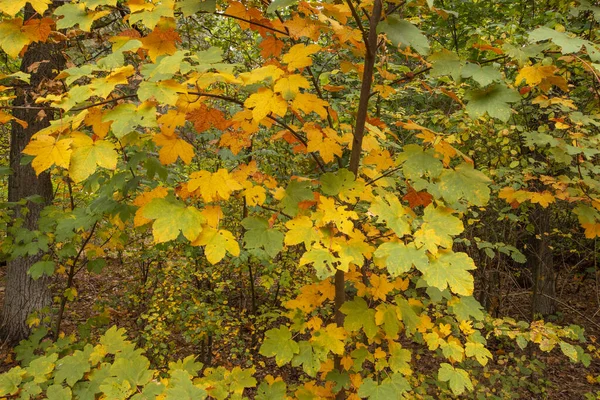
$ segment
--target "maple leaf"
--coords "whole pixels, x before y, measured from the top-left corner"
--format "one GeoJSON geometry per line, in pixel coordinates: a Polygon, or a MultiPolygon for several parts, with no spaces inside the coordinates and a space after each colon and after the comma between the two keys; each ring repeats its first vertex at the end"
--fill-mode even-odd
{"type": "Polygon", "coordinates": [[[310,342],[322,348],[335,354],[344,354],[344,340],[346,337],[346,333],[343,327],[339,327],[334,324],[330,324],[325,327],[313,333],[310,342]]]}
{"type": "Polygon", "coordinates": [[[240,79],[244,82],[244,85],[251,85],[262,81],[266,79],[270,79],[274,81],[280,78],[285,72],[275,65],[267,65],[239,75],[240,79]]]}
{"type": "Polygon", "coordinates": [[[244,183],[244,189],[242,193],[245,198],[247,206],[251,206],[262,205],[266,200],[266,192],[265,188],[259,185],[253,185],[249,182],[244,183]]]}
{"type": "Polygon", "coordinates": [[[244,236],[245,247],[249,249],[263,248],[266,253],[271,257],[275,257],[283,248],[283,233],[275,229],[269,229],[269,224],[267,220],[256,217],[248,217],[241,221],[242,226],[247,230],[244,236]]]}
{"type": "Polygon", "coordinates": [[[112,170],[116,168],[118,155],[113,144],[107,141],[101,140],[94,140],[88,136],[82,133],[76,132],[71,135],[73,141],[72,143],[74,150],[71,156],[71,161],[69,170],[69,174],[75,183],[81,182],[95,172],[97,166],[112,170]]]}
{"type": "Polygon", "coordinates": [[[165,198],[168,194],[168,190],[164,187],[160,186],[152,190],[144,192],[137,196],[133,203],[134,205],[139,207],[135,214],[134,221],[134,226],[137,227],[147,224],[153,221],[143,216],[144,210],[145,205],[149,203],[152,199],[157,198],[165,198]]]}
{"type": "Polygon", "coordinates": [[[157,145],[161,147],[159,151],[159,160],[163,165],[167,165],[176,162],[178,158],[181,158],[184,163],[187,164],[191,163],[195,153],[194,147],[185,140],[174,134],[171,136],[166,136],[164,133],[153,135],[153,140],[157,145]]]}
{"type": "Polygon", "coordinates": [[[260,88],[258,92],[248,97],[244,103],[245,107],[252,109],[252,117],[255,122],[259,122],[271,113],[275,114],[279,116],[284,116],[287,110],[287,102],[268,88],[260,88]]]}
{"type": "Polygon", "coordinates": [[[303,129],[307,134],[307,151],[312,152],[319,152],[323,161],[327,163],[332,162],[335,158],[335,156],[341,157],[343,153],[342,148],[338,142],[324,133],[324,131],[314,124],[305,124],[303,129]]]}
{"type": "Polygon", "coordinates": [[[301,75],[297,74],[293,74],[286,77],[280,78],[276,83],[274,87],[274,91],[281,94],[285,100],[290,100],[294,99],[299,92],[301,87],[306,89],[310,87],[308,80],[301,75]]]}
{"type": "Polygon", "coordinates": [[[108,10],[87,12],[85,4],[81,3],[77,4],[67,3],[55,9],[53,13],[58,16],[62,16],[64,18],[59,19],[56,24],[58,29],[63,29],[70,28],[76,25],[79,25],[80,29],[90,33],[93,22],[98,19],[110,14],[108,10]]]}
{"type": "Polygon", "coordinates": [[[287,64],[288,71],[293,71],[296,69],[300,69],[312,65],[312,60],[311,55],[321,50],[320,46],[316,44],[311,44],[307,46],[303,44],[297,44],[290,48],[289,52],[285,54],[282,58],[282,62],[287,64]]]}
{"type": "Polygon", "coordinates": [[[12,20],[7,20],[0,22],[0,36],[2,39],[0,42],[0,46],[11,58],[16,58],[24,47],[32,42],[31,36],[21,30],[23,21],[20,17],[12,20]]]}
{"type": "Polygon", "coordinates": [[[474,119],[482,116],[486,113],[490,116],[505,122],[510,118],[511,113],[511,109],[508,103],[513,103],[519,101],[522,97],[513,89],[511,89],[502,84],[494,84],[482,89],[474,89],[465,93],[465,99],[469,100],[467,107],[467,111],[474,119]]]}
{"type": "Polygon", "coordinates": [[[53,29],[54,21],[53,19],[47,17],[43,18],[33,18],[26,21],[21,30],[33,41],[40,42],[45,42],[48,38],[53,29]]]}
{"type": "Polygon", "coordinates": [[[38,14],[43,15],[44,13],[52,2],[52,0],[0,0],[0,11],[5,13],[12,17],[13,17],[26,6],[28,2],[32,7],[38,14]]]}
{"type": "Polygon", "coordinates": [[[110,129],[111,122],[102,122],[103,113],[101,109],[95,107],[89,109],[86,115],[84,121],[86,125],[91,126],[94,133],[98,138],[103,139],[107,134],[110,129]]]}
{"type": "Polygon", "coordinates": [[[476,268],[472,259],[466,253],[457,253],[444,251],[440,253],[438,257],[431,260],[429,264],[422,269],[423,277],[428,284],[441,290],[447,289],[448,285],[454,293],[466,296],[470,296],[473,291],[473,277],[468,271],[476,268]]]}
{"type": "Polygon", "coordinates": [[[303,254],[300,260],[300,265],[313,264],[319,279],[324,279],[333,275],[338,268],[338,266],[344,263],[343,260],[337,257],[328,250],[326,249],[316,247],[312,247],[311,249],[303,254]]]}
{"type": "Polygon", "coordinates": [[[283,325],[278,328],[268,330],[265,334],[266,337],[260,348],[260,354],[267,357],[275,356],[276,362],[279,367],[291,361],[295,354],[299,353],[300,349],[298,345],[292,338],[291,333],[288,328],[283,325]]]}
{"type": "Polygon", "coordinates": [[[432,203],[424,209],[423,222],[420,229],[415,234],[415,242],[419,248],[423,245],[431,252],[435,254],[437,250],[436,246],[441,246],[447,248],[451,248],[453,241],[452,237],[461,233],[464,229],[464,225],[460,219],[452,215],[451,209],[443,207],[435,207],[432,203]]]}
{"type": "Polygon", "coordinates": [[[352,221],[358,219],[357,212],[346,210],[346,206],[342,206],[336,207],[334,198],[321,197],[318,205],[318,209],[322,222],[325,223],[333,222],[340,231],[347,234],[351,234],[354,229],[354,225],[352,221]]]}
{"type": "Polygon", "coordinates": [[[308,216],[299,216],[287,222],[285,226],[289,229],[285,236],[284,243],[288,246],[304,243],[305,248],[309,249],[314,242],[318,241],[320,237],[318,229],[314,228],[313,222],[308,216]]]}
{"type": "Polygon", "coordinates": [[[386,265],[390,274],[394,277],[409,271],[413,265],[422,271],[430,261],[423,249],[417,249],[414,243],[405,244],[398,242],[386,242],[379,246],[379,248],[374,253],[376,257],[386,258],[386,265]]]}
{"type": "Polygon", "coordinates": [[[169,137],[173,136],[175,133],[175,128],[185,125],[186,115],[182,113],[177,110],[170,110],[165,114],[161,115],[157,120],[158,125],[159,124],[162,134],[169,137]]]}
{"type": "Polygon", "coordinates": [[[224,258],[227,252],[236,257],[240,255],[240,246],[231,232],[223,229],[218,230],[210,227],[205,227],[197,238],[192,243],[193,246],[206,246],[204,251],[207,259],[211,264],[216,264],[224,258]]]}
{"type": "Polygon", "coordinates": [[[316,41],[318,37],[319,33],[319,26],[315,22],[296,14],[293,18],[288,20],[284,22],[285,27],[287,28],[291,37],[295,39],[298,39],[302,37],[307,37],[316,41]]]}
{"type": "Polygon", "coordinates": [[[182,40],[173,27],[162,28],[157,26],[151,33],[141,39],[142,47],[148,51],[148,55],[153,62],[156,62],[157,57],[164,54],[173,55],[177,50],[176,44],[182,40]]]}
{"type": "Polygon", "coordinates": [[[157,197],[151,199],[149,203],[144,206],[142,214],[143,217],[154,221],[152,226],[153,230],[153,235],[155,243],[161,243],[176,239],[181,232],[188,240],[192,241],[196,239],[202,230],[202,225],[204,218],[199,210],[192,206],[186,207],[182,202],[173,202],[166,199],[157,197]]]}
{"type": "Polygon", "coordinates": [[[259,46],[261,49],[260,55],[265,59],[271,57],[278,57],[281,53],[281,52],[285,45],[283,41],[280,40],[273,36],[269,35],[268,37],[260,42],[259,46]]]}
{"type": "Polygon", "coordinates": [[[459,368],[456,368],[451,365],[446,363],[442,363],[438,372],[438,379],[443,382],[448,382],[451,390],[454,394],[458,396],[464,393],[465,389],[473,390],[473,385],[470,378],[468,373],[464,370],[459,368]]]}
{"type": "Polygon", "coordinates": [[[394,288],[394,284],[389,282],[384,275],[379,275],[373,274],[369,279],[371,285],[370,292],[374,299],[379,299],[385,302],[387,294],[391,292],[394,288]]]}
{"type": "Polygon", "coordinates": [[[213,173],[204,170],[195,172],[190,175],[190,180],[188,183],[188,190],[191,192],[199,191],[204,201],[208,203],[217,200],[228,200],[231,194],[235,191],[243,189],[243,187],[226,169],[222,168],[213,173]]]}
{"type": "Polygon", "coordinates": [[[308,115],[313,111],[323,119],[327,118],[327,111],[326,107],[329,107],[329,103],[326,101],[321,99],[317,96],[311,93],[298,93],[294,98],[292,103],[292,107],[297,110],[301,110],[304,114],[308,115]]]}
{"type": "Polygon", "coordinates": [[[363,329],[367,338],[371,339],[374,338],[378,330],[375,320],[375,310],[369,307],[364,299],[360,297],[356,297],[351,301],[345,302],[340,309],[341,312],[345,314],[344,325],[345,329],[351,332],[363,329]]]}
{"type": "Polygon", "coordinates": [[[67,168],[69,167],[72,150],[70,148],[73,139],[60,139],[58,140],[51,136],[40,135],[36,135],[34,140],[33,140],[24,148],[23,153],[29,155],[35,156],[31,164],[37,175],[51,167],[54,164],[60,167],[67,168]]]}
{"type": "Polygon", "coordinates": [[[543,208],[547,208],[549,204],[553,203],[555,202],[555,198],[550,192],[546,191],[540,193],[536,192],[531,193],[531,197],[530,199],[531,203],[536,204],[540,204],[543,208]]]}
{"type": "Polygon", "coordinates": [[[407,218],[407,214],[404,208],[396,196],[388,193],[381,197],[376,197],[369,208],[369,212],[378,217],[378,221],[382,221],[400,237],[411,232],[407,218]]]}
{"type": "Polygon", "coordinates": [[[490,191],[488,184],[491,180],[481,172],[474,169],[472,165],[468,163],[462,163],[454,168],[454,170],[444,170],[440,177],[440,182],[438,186],[440,193],[450,205],[457,202],[461,199],[464,199],[470,203],[479,206],[483,206],[489,201],[490,191]]]}
{"type": "Polygon", "coordinates": [[[229,124],[222,111],[215,108],[209,108],[205,104],[201,104],[201,106],[187,113],[185,117],[186,119],[194,124],[195,130],[199,133],[203,132],[213,127],[220,130],[226,130],[229,124]]]}
{"type": "Polygon", "coordinates": [[[403,196],[403,200],[409,201],[409,206],[414,209],[419,206],[428,206],[432,202],[433,196],[425,191],[421,191],[417,192],[412,186],[408,185],[407,194],[403,196]]]}

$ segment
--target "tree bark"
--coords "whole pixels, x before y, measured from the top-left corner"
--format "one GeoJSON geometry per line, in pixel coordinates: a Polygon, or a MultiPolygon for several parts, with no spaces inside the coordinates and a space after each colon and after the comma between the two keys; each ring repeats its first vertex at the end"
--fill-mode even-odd
{"type": "Polygon", "coordinates": [[[543,209],[537,206],[531,215],[533,223],[535,227],[535,235],[531,239],[530,265],[532,269],[533,282],[532,313],[533,320],[553,314],[556,312],[555,274],[554,270],[553,257],[549,235],[550,229],[551,212],[549,208],[543,209]]]}
{"type": "MultiPolygon", "coordinates": [[[[34,133],[50,125],[51,112],[47,111],[41,119],[38,109],[14,108],[13,116],[28,123],[28,127],[24,128],[13,121],[10,142],[10,167],[13,173],[9,176],[8,195],[8,202],[17,202],[32,196],[41,196],[42,202],[27,201],[25,205],[15,207],[13,221],[23,220],[22,227],[29,230],[37,230],[41,210],[52,201],[53,189],[49,173],[45,172],[37,176],[31,165],[20,165],[22,152],[34,133]]],[[[51,296],[48,286],[48,278],[44,276],[34,281],[27,273],[30,267],[43,256],[41,252],[35,256],[19,257],[8,261],[5,295],[5,299],[2,310],[0,330],[0,339],[10,343],[15,343],[27,337],[31,331],[26,322],[31,313],[40,311],[51,304],[51,296]]],[[[66,63],[58,45],[46,43],[33,43],[26,50],[23,57],[20,70],[31,74],[30,86],[17,89],[16,97],[13,102],[13,106],[24,107],[34,104],[34,93],[55,77],[66,63]]],[[[28,5],[25,10],[25,21],[35,15],[34,10],[28,5]]]]}

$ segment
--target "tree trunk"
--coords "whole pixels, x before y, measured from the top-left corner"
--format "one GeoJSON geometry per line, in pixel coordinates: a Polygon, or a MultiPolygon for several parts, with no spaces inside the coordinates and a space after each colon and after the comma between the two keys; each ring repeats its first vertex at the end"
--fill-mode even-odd
{"type": "MultiPolygon", "coordinates": [[[[22,227],[31,230],[37,230],[39,216],[43,208],[51,202],[53,195],[53,188],[49,173],[42,173],[37,177],[31,165],[20,165],[22,152],[34,133],[49,125],[51,112],[47,111],[40,119],[39,109],[14,108],[13,116],[28,123],[26,129],[13,121],[10,142],[10,166],[12,173],[9,178],[8,202],[16,202],[31,196],[39,196],[43,199],[42,203],[28,201],[25,205],[16,207],[13,220],[23,219],[22,227]]],[[[40,311],[51,304],[51,296],[48,286],[48,278],[44,276],[35,281],[26,273],[31,265],[40,260],[42,253],[33,256],[16,258],[8,261],[4,304],[2,310],[2,323],[0,327],[0,338],[6,342],[15,343],[27,337],[30,332],[26,322],[27,318],[31,313],[40,311]]],[[[26,50],[22,60],[20,70],[27,73],[31,72],[30,86],[17,89],[16,97],[12,105],[18,107],[35,106],[33,94],[53,78],[66,64],[57,44],[33,43],[26,50]]],[[[25,21],[36,14],[28,4],[25,11],[25,21]]]]}
{"type": "Polygon", "coordinates": [[[555,273],[554,270],[553,257],[549,235],[551,214],[550,209],[544,209],[537,206],[531,214],[532,222],[535,227],[535,236],[531,238],[530,243],[531,248],[530,257],[530,265],[532,269],[533,283],[532,310],[532,316],[534,320],[556,313],[555,273]]]}

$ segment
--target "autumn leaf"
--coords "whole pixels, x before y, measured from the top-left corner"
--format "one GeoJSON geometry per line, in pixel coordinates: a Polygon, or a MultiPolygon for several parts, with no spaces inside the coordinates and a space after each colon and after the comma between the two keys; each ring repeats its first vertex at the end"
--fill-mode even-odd
{"type": "Polygon", "coordinates": [[[197,238],[192,243],[193,246],[205,246],[205,254],[208,261],[212,264],[216,264],[224,258],[227,252],[234,256],[238,256],[240,253],[240,248],[238,243],[232,233],[223,229],[218,230],[210,227],[205,227],[197,238]]]}
{"type": "Polygon", "coordinates": [[[24,8],[28,2],[38,14],[43,15],[48,7],[52,2],[51,0],[0,0],[0,11],[5,13],[12,17],[13,17],[20,11],[24,8]]]}
{"type": "Polygon", "coordinates": [[[186,207],[182,202],[173,202],[163,198],[153,198],[149,203],[145,205],[142,215],[143,217],[154,221],[152,226],[154,239],[155,243],[161,243],[176,239],[181,232],[188,240],[193,241],[198,237],[202,230],[202,225],[204,218],[199,210],[192,206],[186,207]]]}
{"type": "Polygon", "coordinates": [[[288,246],[296,245],[298,244],[303,243],[308,250],[314,242],[318,241],[320,236],[311,219],[306,216],[299,216],[287,222],[286,225],[288,232],[286,233],[284,243],[288,246]]]}
{"type": "Polygon", "coordinates": [[[341,157],[343,153],[341,145],[335,140],[327,135],[317,126],[313,124],[307,124],[302,128],[307,134],[307,151],[312,152],[319,152],[323,160],[327,163],[332,162],[335,158],[335,156],[341,157]]]}
{"type": "Polygon", "coordinates": [[[0,42],[0,47],[11,57],[16,59],[23,48],[25,46],[32,42],[31,36],[21,30],[23,21],[20,17],[12,20],[5,20],[0,23],[0,36],[2,39],[0,42]]]}
{"type": "Polygon", "coordinates": [[[142,193],[137,196],[133,203],[135,206],[139,207],[135,214],[134,221],[134,226],[137,227],[147,224],[153,221],[143,216],[145,205],[149,203],[152,199],[157,198],[165,198],[168,194],[168,190],[164,187],[160,186],[153,189],[142,193]]]}
{"type": "Polygon", "coordinates": [[[218,200],[228,200],[233,192],[238,190],[242,190],[243,188],[242,184],[235,179],[233,175],[229,173],[226,169],[222,168],[213,173],[204,170],[195,172],[190,175],[190,180],[188,183],[188,191],[193,192],[198,191],[206,203],[218,200]]]}
{"type": "Polygon", "coordinates": [[[77,132],[72,134],[72,145],[74,149],[71,158],[71,162],[69,170],[69,174],[74,182],[78,183],[84,180],[96,171],[96,167],[99,166],[111,170],[115,170],[117,163],[117,154],[113,143],[103,140],[94,140],[85,134],[77,132]]]}
{"type": "Polygon", "coordinates": [[[167,165],[176,162],[178,158],[181,158],[184,163],[187,164],[191,163],[195,153],[194,147],[185,140],[176,135],[167,136],[162,133],[153,136],[153,140],[157,145],[161,147],[159,151],[159,157],[160,161],[163,165],[167,165]]]}
{"type": "Polygon", "coordinates": [[[148,54],[151,60],[155,63],[158,56],[167,54],[171,55],[175,53],[177,49],[176,44],[181,41],[179,34],[171,27],[164,29],[157,26],[151,33],[141,39],[143,49],[148,50],[148,54]]]}
{"type": "Polygon", "coordinates": [[[201,133],[213,127],[220,130],[225,130],[230,124],[224,116],[223,112],[216,108],[209,108],[207,105],[203,104],[201,106],[187,113],[185,117],[188,121],[192,122],[196,131],[201,133]]]}
{"type": "Polygon", "coordinates": [[[281,94],[285,100],[293,100],[300,91],[300,87],[306,89],[310,87],[308,80],[301,75],[297,74],[293,74],[288,76],[281,78],[277,81],[274,87],[274,91],[281,94]]]}
{"type": "Polygon", "coordinates": [[[268,88],[260,88],[257,93],[251,95],[244,103],[245,107],[252,109],[252,114],[254,122],[259,122],[271,113],[275,114],[279,116],[284,116],[287,110],[287,102],[268,88]]]}
{"type": "Polygon", "coordinates": [[[292,107],[297,110],[301,110],[303,112],[307,115],[314,111],[318,115],[323,119],[327,118],[327,111],[326,107],[329,107],[329,103],[326,101],[321,99],[317,96],[311,93],[298,93],[294,98],[292,103],[292,107]]]}
{"type": "Polygon", "coordinates": [[[276,37],[269,35],[268,37],[260,42],[259,46],[261,49],[260,55],[265,59],[267,59],[270,57],[278,57],[281,53],[281,52],[285,45],[283,41],[277,39],[276,37]]]}
{"type": "Polygon", "coordinates": [[[311,44],[307,46],[301,43],[293,46],[289,51],[289,52],[282,57],[282,61],[287,64],[288,71],[293,71],[296,69],[300,69],[312,65],[312,60],[311,55],[319,51],[322,48],[316,44],[311,44]]]}
{"type": "Polygon", "coordinates": [[[70,147],[73,140],[69,138],[65,139],[56,139],[50,136],[38,136],[27,145],[23,151],[24,154],[35,156],[31,164],[37,175],[54,165],[65,168],[69,167],[72,151],[70,147]]]}

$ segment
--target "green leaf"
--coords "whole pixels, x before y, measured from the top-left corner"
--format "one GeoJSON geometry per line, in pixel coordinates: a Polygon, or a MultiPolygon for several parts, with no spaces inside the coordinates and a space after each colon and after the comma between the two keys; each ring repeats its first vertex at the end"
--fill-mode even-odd
{"type": "Polygon", "coordinates": [[[319,279],[324,279],[334,274],[340,264],[341,265],[343,260],[333,255],[329,250],[320,248],[313,248],[303,254],[300,260],[300,265],[313,264],[319,279]]]}
{"type": "Polygon", "coordinates": [[[395,300],[397,305],[397,309],[405,326],[406,331],[410,334],[415,332],[417,327],[420,322],[420,318],[415,311],[413,306],[405,299],[400,296],[396,296],[395,300]]]}
{"type": "Polygon", "coordinates": [[[352,332],[363,329],[368,339],[373,339],[377,333],[378,329],[375,323],[375,310],[369,307],[364,299],[358,296],[354,298],[354,300],[345,302],[339,310],[346,315],[344,322],[344,328],[352,332]]]}
{"type": "Polygon", "coordinates": [[[55,353],[50,355],[45,356],[41,356],[32,360],[28,367],[26,368],[28,375],[33,377],[35,383],[42,383],[47,381],[47,375],[53,371],[55,367],[55,363],[58,358],[58,354],[55,353]]]}
{"type": "Polygon", "coordinates": [[[185,17],[189,17],[201,11],[208,13],[214,13],[216,10],[216,0],[179,0],[177,3],[177,7],[179,7],[185,17]]]}
{"type": "Polygon", "coordinates": [[[380,384],[379,384],[370,378],[364,380],[358,391],[358,395],[362,398],[367,398],[370,400],[386,400],[402,398],[402,394],[409,390],[410,390],[410,385],[401,374],[393,374],[391,378],[387,378],[380,384]]]}
{"type": "Polygon", "coordinates": [[[199,400],[204,399],[208,396],[205,390],[194,385],[189,374],[184,370],[176,370],[171,373],[169,381],[169,386],[165,393],[165,400],[199,400]]]}
{"type": "Polygon", "coordinates": [[[474,297],[470,296],[461,296],[455,301],[453,301],[451,308],[452,311],[457,317],[460,321],[470,320],[472,316],[475,320],[482,320],[484,316],[482,310],[482,306],[474,297]]]}
{"type": "Polygon", "coordinates": [[[385,33],[389,40],[396,46],[400,45],[404,48],[409,46],[416,50],[419,54],[426,55],[429,53],[429,44],[427,39],[419,29],[411,23],[394,15],[389,15],[384,21],[379,23],[377,27],[377,33],[385,33]]]}
{"type": "Polygon", "coordinates": [[[110,370],[112,375],[124,380],[127,380],[134,389],[137,386],[143,386],[149,382],[153,377],[154,371],[148,369],[150,365],[148,359],[140,354],[142,350],[138,349],[131,353],[117,356],[110,370]]]}
{"type": "Polygon", "coordinates": [[[277,381],[270,384],[264,382],[260,384],[256,398],[256,400],[287,400],[287,387],[284,381],[277,381]]]}
{"type": "Polygon", "coordinates": [[[303,201],[311,200],[315,199],[314,198],[313,192],[308,182],[302,182],[293,180],[289,183],[285,191],[285,195],[281,201],[282,208],[285,213],[294,216],[298,213],[299,209],[298,204],[303,201]]]}
{"type": "Polygon", "coordinates": [[[284,237],[283,233],[275,229],[270,229],[268,221],[262,218],[256,217],[248,217],[241,221],[242,226],[248,231],[244,235],[244,241],[247,249],[252,249],[263,248],[270,257],[275,257],[283,248],[283,241],[284,237]]]}
{"type": "Polygon", "coordinates": [[[324,194],[331,196],[335,196],[347,190],[352,190],[355,186],[355,178],[354,174],[346,169],[341,169],[333,173],[328,172],[321,176],[321,188],[324,194]]]}
{"type": "Polygon", "coordinates": [[[150,128],[158,126],[156,120],[156,110],[154,106],[149,106],[143,103],[137,108],[136,105],[129,103],[125,103],[117,106],[103,115],[102,122],[114,121],[112,122],[111,129],[115,136],[120,139],[134,130],[136,126],[141,126],[150,128]]]}
{"type": "Polygon", "coordinates": [[[467,342],[465,345],[465,355],[468,357],[475,357],[482,366],[486,366],[489,359],[493,358],[491,353],[482,343],[474,342],[467,342]]]}
{"type": "Polygon", "coordinates": [[[294,356],[292,360],[292,366],[297,367],[302,365],[303,370],[308,376],[315,377],[320,369],[321,363],[323,360],[319,357],[319,353],[315,352],[312,346],[309,342],[305,341],[298,342],[299,348],[299,353],[294,356]]]}
{"type": "Polygon", "coordinates": [[[470,204],[478,206],[485,206],[489,200],[490,194],[490,190],[488,186],[490,179],[481,172],[474,169],[472,165],[468,163],[463,163],[452,169],[448,169],[443,171],[440,177],[440,181],[438,187],[440,193],[449,204],[453,204],[462,199],[466,200],[470,204]]]}
{"type": "Polygon", "coordinates": [[[451,75],[455,81],[460,78],[461,64],[462,64],[458,55],[454,52],[450,51],[446,49],[442,49],[442,51],[433,53],[428,59],[432,64],[432,69],[429,74],[434,77],[445,75],[451,75]]]}
{"type": "Polygon", "coordinates": [[[507,104],[519,101],[522,97],[513,89],[511,89],[502,84],[495,84],[482,89],[476,89],[469,91],[465,94],[465,99],[469,101],[466,107],[470,116],[475,119],[481,117],[486,113],[491,117],[496,118],[504,122],[508,121],[511,115],[511,107],[507,104]]]}
{"type": "Polygon", "coordinates": [[[38,280],[42,275],[50,276],[54,275],[55,265],[54,261],[38,261],[31,266],[27,272],[28,276],[29,274],[33,280],[38,280]]]}
{"type": "Polygon", "coordinates": [[[460,395],[464,393],[465,389],[472,391],[473,389],[473,385],[470,379],[468,374],[465,370],[457,368],[456,369],[451,365],[447,363],[442,363],[440,368],[438,372],[438,379],[443,382],[449,382],[450,388],[455,395],[460,395]]]}
{"type": "Polygon", "coordinates": [[[434,157],[432,150],[424,151],[423,147],[415,144],[404,145],[402,154],[400,153],[397,160],[402,163],[402,169],[405,177],[414,181],[423,177],[434,178],[438,177],[443,172],[443,167],[442,163],[438,158],[434,157]]]}
{"type": "Polygon", "coordinates": [[[473,291],[473,276],[468,271],[476,268],[472,259],[465,253],[442,252],[439,257],[431,260],[427,268],[423,270],[423,277],[429,285],[442,290],[449,286],[454,293],[465,296],[470,296],[473,291]]]}
{"type": "Polygon", "coordinates": [[[291,361],[295,354],[298,354],[300,349],[298,343],[293,340],[291,333],[287,327],[283,326],[276,329],[272,329],[266,332],[266,337],[260,349],[260,354],[267,357],[275,356],[277,365],[280,366],[291,361]]]}
{"type": "Polygon", "coordinates": [[[405,235],[411,233],[410,227],[407,219],[408,215],[404,207],[400,202],[397,197],[388,193],[383,196],[376,197],[369,209],[370,212],[378,217],[378,221],[385,221],[387,226],[391,229],[400,237],[405,235]]]}
{"type": "Polygon", "coordinates": [[[529,33],[529,42],[538,42],[546,40],[550,40],[557,46],[561,47],[562,54],[566,54],[579,52],[583,46],[588,44],[590,42],[577,37],[570,37],[566,32],[559,32],[553,29],[546,27],[539,27],[529,33]]]}
{"type": "Polygon", "coordinates": [[[268,14],[269,13],[274,13],[274,12],[292,5],[296,3],[298,1],[296,0],[273,0],[269,5],[267,9],[268,14]]]}
{"type": "Polygon", "coordinates": [[[482,67],[478,65],[471,63],[467,63],[462,69],[461,76],[465,78],[471,78],[484,87],[494,82],[501,81],[503,78],[501,74],[497,69],[490,65],[482,67]]]}
{"type": "Polygon", "coordinates": [[[453,237],[461,233],[464,229],[462,221],[458,218],[452,215],[452,210],[444,207],[435,207],[432,203],[424,209],[423,222],[419,235],[415,234],[415,242],[417,247],[424,245],[429,250],[434,253],[437,251],[433,247],[438,245],[446,248],[451,248],[453,243],[453,237]]]}
{"type": "Polygon", "coordinates": [[[390,351],[389,349],[390,356],[388,362],[391,370],[396,373],[401,373],[404,375],[411,375],[411,369],[410,365],[412,354],[410,350],[402,348],[402,346],[398,343],[392,342],[390,345],[390,351]]]}
{"type": "Polygon", "coordinates": [[[53,13],[54,15],[63,17],[56,22],[57,29],[64,29],[73,27],[78,24],[82,31],[90,32],[94,20],[98,18],[98,13],[92,12],[87,12],[85,4],[80,3],[78,4],[65,4],[55,9],[53,13]]]}
{"type": "Polygon", "coordinates": [[[198,371],[202,370],[203,364],[196,361],[196,356],[190,355],[183,359],[184,360],[179,360],[175,362],[169,362],[168,367],[169,365],[169,372],[172,372],[176,370],[183,370],[187,371],[190,375],[197,375],[198,371]]]}
{"type": "Polygon", "coordinates": [[[143,208],[143,216],[149,219],[155,220],[152,226],[154,239],[156,243],[160,243],[176,239],[180,232],[189,240],[192,241],[196,239],[202,230],[201,224],[206,220],[199,210],[192,206],[186,207],[183,203],[177,202],[171,202],[162,198],[154,198],[143,208]]]}
{"type": "Polygon", "coordinates": [[[71,389],[67,387],[63,387],[57,384],[55,384],[48,387],[46,391],[46,395],[48,400],[69,400],[73,399],[71,389]]]}
{"type": "Polygon", "coordinates": [[[72,387],[77,381],[81,380],[86,373],[90,371],[90,365],[89,358],[92,348],[90,346],[88,351],[84,352],[77,350],[71,355],[61,358],[57,363],[56,371],[54,381],[56,383],[60,383],[66,380],[67,384],[72,387]]]}
{"type": "Polygon", "coordinates": [[[22,381],[22,377],[26,374],[25,370],[18,366],[13,368],[12,368],[7,372],[0,374],[0,396],[14,395],[19,390],[19,386],[22,381]]]}
{"type": "Polygon", "coordinates": [[[409,271],[413,265],[420,270],[423,270],[429,262],[429,260],[423,248],[419,249],[416,248],[414,242],[407,245],[400,242],[386,242],[381,244],[374,254],[377,257],[386,258],[386,265],[389,272],[394,278],[409,271]]]}

